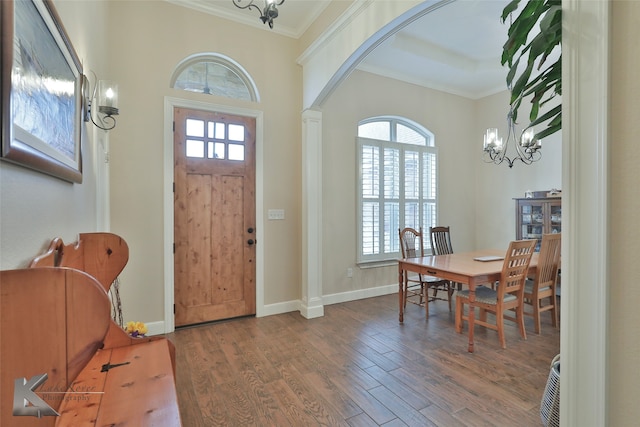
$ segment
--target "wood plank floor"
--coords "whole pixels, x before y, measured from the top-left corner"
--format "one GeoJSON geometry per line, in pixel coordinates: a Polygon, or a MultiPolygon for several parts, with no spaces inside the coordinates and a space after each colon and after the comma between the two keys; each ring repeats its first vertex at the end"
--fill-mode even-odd
{"type": "Polygon", "coordinates": [[[430,304],[430,317],[427,321],[421,308],[411,304],[407,307],[404,324],[398,322],[397,294],[326,306],[324,318],[306,320],[297,312],[258,318],[246,318],[178,330],[168,336],[177,346],[177,389],[182,420],[185,427],[216,426],[540,426],[539,406],[549,372],[550,362],[559,351],[559,331],[551,326],[549,312],[543,314],[541,336],[534,333],[531,319],[527,318],[527,341],[522,340],[514,324],[507,321],[507,349],[500,348],[496,331],[476,326],[476,350],[472,355],[467,352],[467,333],[457,334],[454,328],[454,317],[445,302],[440,301],[430,304]]]}

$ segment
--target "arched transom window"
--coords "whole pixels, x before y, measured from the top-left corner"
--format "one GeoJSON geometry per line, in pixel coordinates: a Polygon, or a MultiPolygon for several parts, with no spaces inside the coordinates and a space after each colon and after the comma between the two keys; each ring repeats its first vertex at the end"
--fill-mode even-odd
{"type": "Polygon", "coordinates": [[[235,99],[259,102],[259,96],[256,86],[247,72],[238,63],[223,55],[214,53],[192,55],[182,61],[176,68],[172,76],[170,84],[172,88],[193,92],[215,95],[235,99]]]}

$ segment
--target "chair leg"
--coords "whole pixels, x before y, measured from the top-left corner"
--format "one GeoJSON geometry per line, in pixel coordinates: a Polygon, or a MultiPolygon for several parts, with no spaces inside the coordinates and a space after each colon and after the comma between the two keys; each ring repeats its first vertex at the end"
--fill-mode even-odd
{"type": "Polygon", "coordinates": [[[456,297],[456,303],[455,324],[455,328],[457,333],[461,333],[462,331],[462,325],[463,319],[462,321],[464,307],[463,304],[462,298],[458,297],[457,299],[456,297]]]}
{"type": "Polygon", "coordinates": [[[451,313],[452,309],[452,305],[453,289],[453,283],[451,282],[447,282],[447,288],[448,300],[449,310],[451,313]]]}
{"type": "Polygon", "coordinates": [[[539,300],[535,300],[532,305],[533,311],[533,315],[535,332],[536,334],[540,334],[541,327],[540,320],[540,307],[541,301],[539,300]]]}
{"type": "Polygon", "coordinates": [[[556,329],[558,325],[558,318],[557,313],[558,307],[557,302],[555,296],[551,296],[550,298],[551,304],[554,306],[551,310],[552,320],[552,324],[556,329]]]}
{"type": "Polygon", "coordinates": [[[499,340],[503,349],[506,349],[506,341],[504,331],[504,320],[503,313],[497,311],[495,314],[496,314],[496,323],[499,340]]]}
{"type": "MultiPolygon", "coordinates": [[[[524,308],[522,304],[520,304],[516,309],[516,320],[518,324],[520,332],[521,337],[525,340],[527,339],[526,336],[525,324],[524,319],[524,308]]],[[[539,317],[539,312],[538,314],[538,319],[539,317]]]]}
{"type": "Polygon", "coordinates": [[[403,306],[406,311],[407,302],[407,298],[408,284],[405,282],[403,285],[403,306]]]}
{"type": "Polygon", "coordinates": [[[425,317],[427,321],[429,317],[429,302],[428,293],[429,287],[423,284],[422,290],[423,290],[422,294],[420,295],[424,295],[425,317]]]}

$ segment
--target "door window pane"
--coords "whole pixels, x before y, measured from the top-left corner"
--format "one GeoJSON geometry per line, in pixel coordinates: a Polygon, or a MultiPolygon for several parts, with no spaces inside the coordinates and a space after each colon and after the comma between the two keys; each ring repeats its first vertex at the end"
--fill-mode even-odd
{"type": "Polygon", "coordinates": [[[225,124],[220,122],[208,122],[208,136],[209,138],[220,139],[225,139],[225,124]]]}
{"type": "Polygon", "coordinates": [[[186,121],[186,135],[194,137],[204,137],[204,120],[188,119],[186,121]]]}
{"type": "Polygon", "coordinates": [[[229,159],[232,160],[243,161],[244,159],[244,145],[233,144],[229,144],[228,146],[229,152],[229,159]]]}
{"type": "Polygon", "coordinates": [[[215,145],[215,158],[218,159],[225,159],[225,145],[224,143],[216,142],[215,145]]]}
{"type": "Polygon", "coordinates": [[[229,124],[228,129],[229,134],[229,138],[228,139],[232,141],[244,141],[245,139],[245,129],[243,125],[241,125],[229,124]]]}
{"type": "Polygon", "coordinates": [[[204,141],[200,140],[191,140],[187,139],[186,142],[186,156],[194,158],[204,158],[204,141]]]}

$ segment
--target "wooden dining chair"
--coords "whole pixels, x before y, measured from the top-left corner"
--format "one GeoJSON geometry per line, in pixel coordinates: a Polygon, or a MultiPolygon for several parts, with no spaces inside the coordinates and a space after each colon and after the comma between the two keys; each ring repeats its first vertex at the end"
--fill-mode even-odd
{"type": "Polygon", "coordinates": [[[437,226],[435,227],[429,227],[430,244],[434,255],[452,254],[453,252],[450,235],[450,226],[437,226]]]}
{"type": "Polygon", "coordinates": [[[532,311],[525,310],[523,314],[534,317],[535,333],[540,334],[540,316],[542,312],[551,311],[552,326],[557,327],[558,321],[558,310],[556,296],[556,288],[560,266],[561,248],[561,233],[555,233],[551,234],[544,234],[542,238],[537,266],[537,272],[534,279],[527,279],[524,291],[524,309],[531,305],[532,311]]]}
{"type": "MultiPolygon", "coordinates": [[[[425,315],[428,319],[429,311],[428,303],[437,300],[448,301],[450,312],[452,309],[452,294],[449,281],[441,278],[426,275],[416,274],[409,275],[405,274],[403,288],[403,303],[406,308],[407,301],[425,307],[425,315]],[[441,298],[436,293],[441,290],[447,292],[447,299],[441,298]],[[433,294],[429,295],[429,290],[434,290],[433,294]]],[[[398,229],[402,256],[403,258],[424,257],[424,242],[422,228],[418,230],[411,228],[398,229]]]]}
{"type": "Polygon", "coordinates": [[[468,289],[457,292],[456,297],[456,312],[455,323],[457,332],[461,332],[464,320],[468,321],[468,315],[464,315],[464,306],[469,305],[469,311],[479,307],[479,316],[475,323],[497,331],[502,348],[506,348],[504,329],[505,310],[514,310],[516,314],[515,321],[519,328],[521,337],[526,340],[523,305],[525,280],[527,276],[528,269],[536,244],[536,239],[512,241],[506,253],[500,279],[496,290],[483,285],[475,287],[475,301],[471,303],[468,289]],[[495,323],[489,323],[487,319],[487,311],[495,314],[495,323]]]}
{"type": "MultiPolygon", "coordinates": [[[[453,253],[450,234],[450,226],[436,226],[434,227],[429,227],[429,234],[432,251],[434,255],[444,255],[453,253]]],[[[462,290],[462,283],[450,283],[449,292],[453,294],[455,288],[462,290]]],[[[450,300],[453,295],[449,295],[450,300]]]]}

